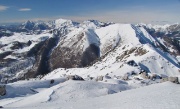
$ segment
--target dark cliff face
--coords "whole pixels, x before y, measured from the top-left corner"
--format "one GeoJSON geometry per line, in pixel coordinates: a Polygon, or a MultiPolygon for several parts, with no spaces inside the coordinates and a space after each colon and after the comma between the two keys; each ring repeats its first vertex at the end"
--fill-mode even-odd
{"type": "Polygon", "coordinates": [[[33,51],[29,52],[28,56],[29,55],[32,55],[34,52],[34,54],[36,58],[36,62],[34,64],[33,68],[28,72],[26,77],[36,77],[38,75],[42,75],[46,74],[50,72],[50,66],[48,62],[49,58],[49,55],[51,51],[56,45],[59,39],[57,38],[59,37],[55,37],[53,38],[47,39],[46,41],[41,43],[42,44],[35,46],[38,48],[33,48],[33,51]]]}
{"type": "Polygon", "coordinates": [[[51,66],[51,70],[53,70],[59,68],[70,68],[85,67],[92,63],[92,62],[98,58],[99,58],[99,47],[98,47],[95,45],[92,44],[83,52],[79,50],[79,51],[75,49],[68,48],[62,47],[56,48],[53,52],[49,61],[51,66]]]}
{"type": "Polygon", "coordinates": [[[100,57],[100,48],[93,44],[89,44],[91,45],[87,48],[86,49],[84,53],[82,55],[80,67],[85,67],[92,63],[93,61],[100,57]]]}
{"type": "Polygon", "coordinates": [[[79,60],[82,54],[82,49],[80,45],[78,45],[78,42],[82,39],[84,35],[82,34],[77,34],[79,35],[75,36],[77,39],[78,40],[74,40],[70,41],[69,39],[70,43],[70,44],[74,44],[70,47],[65,46],[61,46],[68,41],[64,40],[67,38],[62,38],[59,43],[57,47],[53,50],[50,56],[49,62],[50,64],[50,69],[51,71],[58,68],[74,68],[78,67],[77,64],[78,66],[80,62],[79,60]]]}
{"type": "Polygon", "coordinates": [[[51,64],[51,70],[53,70],[59,68],[72,68],[79,67],[76,65],[79,65],[80,61],[81,60],[79,60],[82,54],[81,52],[76,52],[76,50],[71,48],[61,47],[63,48],[59,47],[55,49],[52,54],[49,61],[51,64]]]}

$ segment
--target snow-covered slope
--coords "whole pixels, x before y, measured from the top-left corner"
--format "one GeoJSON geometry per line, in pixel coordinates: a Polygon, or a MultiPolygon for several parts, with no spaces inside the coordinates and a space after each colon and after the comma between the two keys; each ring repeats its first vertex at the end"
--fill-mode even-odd
{"type": "Polygon", "coordinates": [[[117,46],[120,44],[126,43],[126,44],[130,43],[135,45],[140,44],[140,43],[137,37],[136,36],[135,30],[133,29],[131,24],[114,24],[112,25],[98,29],[97,28],[96,32],[100,39],[101,45],[100,50],[101,48],[101,54],[103,55],[107,53],[107,51],[112,50],[117,46]]]}
{"type": "Polygon", "coordinates": [[[180,98],[180,90],[179,85],[168,82],[152,85],[130,90],[130,88],[125,84],[112,84],[104,83],[89,81],[74,81],[70,80],[63,83],[51,85],[49,89],[48,81],[42,81],[41,79],[41,83],[35,82],[37,81],[31,82],[25,82],[13,84],[9,84],[8,89],[10,89],[10,87],[14,87],[15,89],[11,88],[11,92],[15,91],[20,93],[14,93],[14,95],[17,94],[21,95],[21,97],[9,98],[0,100],[0,105],[8,109],[31,109],[31,108],[35,109],[46,108],[44,109],[56,108],[60,108],[67,109],[71,108],[76,109],[85,109],[83,108],[89,109],[93,108],[97,109],[101,108],[106,109],[127,109],[131,108],[136,109],[144,109],[148,108],[149,109],[160,108],[177,109],[180,107],[180,103],[178,102],[180,98]],[[31,88],[29,91],[26,87],[27,83],[31,88]],[[23,95],[24,91],[25,93],[31,95],[23,95]],[[22,88],[26,88],[26,90],[24,89],[22,88]]]}
{"type": "Polygon", "coordinates": [[[180,57],[180,48],[179,50],[180,46],[179,40],[180,34],[180,26],[177,22],[177,24],[168,25],[170,24],[163,25],[159,25],[143,24],[139,24],[136,26],[141,27],[142,27],[148,31],[148,32],[151,36],[155,38],[156,42],[156,44],[159,48],[165,52],[167,52],[173,55],[178,57],[179,55],[180,57]]]}
{"type": "Polygon", "coordinates": [[[2,45],[0,51],[1,56],[0,57],[1,62],[0,63],[0,77],[2,77],[1,82],[5,83],[9,81],[13,80],[13,81],[24,76],[25,72],[26,74],[28,70],[31,69],[35,61],[35,57],[33,56],[27,56],[30,51],[38,45],[43,42],[52,37],[52,34],[51,34],[46,31],[41,34],[37,35],[32,35],[24,33],[14,33],[14,35],[9,37],[4,37],[0,38],[0,44],[2,45]]]}
{"type": "Polygon", "coordinates": [[[19,50],[15,49],[14,52],[15,53],[21,53],[29,51],[34,45],[40,42],[44,41],[49,38],[52,37],[52,34],[48,33],[49,32],[45,32],[39,35],[29,35],[21,33],[14,33],[14,35],[10,37],[4,37],[0,38],[0,44],[4,45],[8,45],[9,46],[5,46],[0,49],[1,54],[3,52],[9,51],[13,51],[14,50],[10,49],[13,45],[13,42],[28,43],[28,41],[31,41],[31,44],[28,46],[22,47],[22,49],[17,49],[19,50]]]}
{"type": "MultiPolygon", "coordinates": [[[[141,70],[145,70],[150,73],[155,74],[171,76],[176,76],[180,75],[178,62],[176,58],[162,51],[158,48],[155,46],[156,42],[156,40],[149,34],[148,34],[146,30],[141,27],[140,28],[129,24],[116,24],[94,30],[96,34],[93,36],[97,36],[99,37],[100,45],[100,50],[102,59],[94,64],[93,66],[88,66],[90,67],[80,69],[78,68],[66,69],[64,72],[62,68],[56,70],[49,74],[47,75],[53,75],[57,77],[59,77],[59,75],[68,74],[74,74],[83,75],[84,78],[88,75],[94,76],[95,75],[105,75],[108,73],[112,75],[116,74],[117,75],[121,76],[128,72],[132,72],[135,71],[139,72],[141,70]],[[133,60],[140,66],[136,67],[128,66],[127,62],[133,60]],[[53,73],[56,72],[56,74],[53,73]]],[[[67,40],[69,41],[64,41],[67,43],[66,46],[71,46],[71,42],[68,37],[67,40]]],[[[79,44],[84,45],[82,44],[86,42],[80,41],[81,43],[79,44]]]]}

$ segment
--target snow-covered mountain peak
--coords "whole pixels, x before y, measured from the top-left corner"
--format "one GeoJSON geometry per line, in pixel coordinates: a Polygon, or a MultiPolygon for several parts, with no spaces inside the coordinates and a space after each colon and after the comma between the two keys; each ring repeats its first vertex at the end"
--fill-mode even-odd
{"type": "Polygon", "coordinates": [[[154,24],[149,24],[139,23],[141,24],[137,24],[137,26],[141,26],[147,28],[145,29],[150,29],[150,30],[163,33],[168,34],[172,34],[172,32],[180,32],[180,27],[179,23],[171,24],[158,25],[154,24]]]}
{"type": "Polygon", "coordinates": [[[106,53],[108,49],[111,50],[115,48],[116,46],[126,44],[131,44],[135,46],[136,45],[141,44],[140,41],[139,36],[140,38],[140,34],[137,33],[137,28],[132,28],[134,27],[130,24],[114,24],[104,27],[95,30],[97,35],[98,35],[101,40],[101,52],[102,54],[106,53]]]}
{"type": "Polygon", "coordinates": [[[42,21],[31,21],[29,20],[23,23],[19,26],[16,28],[15,29],[19,31],[26,31],[27,32],[33,30],[35,33],[36,29],[37,31],[41,30],[45,30],[51,28],[47,25],[48,24],[42,21]]]}
{"type": "Polygon", "coordinates": [[[35,22],[29,20],[23,23],[22,24],[22,25],[35,24],[35,22]]]}
{"type": "Polygon", "coordinates": [[[108,26],[109,25],[113,23],[109,23],[101,22],[97,20],[86,20],[88,21],[84,21],[81,25],[83,28],[96,29],[102,27],[108,26]]]}
{"type": "Polygon", "coordinates": [[[29,20],[25,22],[21,25],[22,27],[22,29],[31,29],[29,30],[33,29],[33,28],[35,24],[35,22],[29,20]]]}
{"type": "Polygon", "coordinates": [[[55,28],[60,28],[66,26],[70,27],[73,26],[77,26],[79,24],[76,22],[71,21],[73,20],[63,19],[58,19],[54,21],[54,24],[55,28]]]}

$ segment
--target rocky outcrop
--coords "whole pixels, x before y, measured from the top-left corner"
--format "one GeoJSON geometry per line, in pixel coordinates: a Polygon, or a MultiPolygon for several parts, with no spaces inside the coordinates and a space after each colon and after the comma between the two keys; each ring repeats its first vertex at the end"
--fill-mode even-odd
{"type": "Polygon", "coordinates": [[[178,79],[178,77],[164,77],[166,78],[162,78],[161,81],[162,82],[164,82],[169,81],[173,83],[179,84],[180,82],[178,79]]]}
{"type": "Polygon", "coordinates": [[[75,75],[70,75],[66,77],[68,78],[66,79],[71,80],[79,80],[84,81],[84,80],[81,76],[75,75]]]}
{"type": "Polygon", "coordinates": [[[6,86],[4,85],[0,85],[0,96],[2,96],[6,95],[6,86]]]}
{"type": "Polygon", "coordinates": [[[96,79],[96,81],[103,81],[104,76],[98,76],[96,79]]]}
{"type": "Polygon", "coordinates": [[[161,81],[161,82],[165,82],[168,81],[168,77],[164,77],[166,78],[162,78],[161,81]]]}
{"type": "Polygon", "coordinates": [[[11,51],[6,51],[8,52],[1,53],[0,56],[0,60],[1,60],[12,53],[11,51]]]}
{"type": "Polygon", "coordinates": [[[18,49],[21,49],[25,47],[30,46],[32,42],[30,40],[26,43],[21,42],[17,41],[16,41],[12,43],[13,46],[9,47],[13,50],[18,49]]]}
{"type": "Polygon", "coordinates": [[[124,77],[123,75],[122,80],[129,80],[129,74],[124,74],[124,77]]]}
{"type": "Polygon", "coordinates": [[[177,83],[179,83],[178,78],[179,77],[168,77],[168,81],[175,83],[179,84],[177,83]]]}

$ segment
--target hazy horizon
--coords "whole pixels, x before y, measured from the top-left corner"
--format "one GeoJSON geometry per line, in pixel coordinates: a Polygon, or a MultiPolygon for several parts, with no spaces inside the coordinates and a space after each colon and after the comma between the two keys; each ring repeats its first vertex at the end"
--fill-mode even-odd
{"type": "Polygon", "coordinates": [[[4,1],[0,1],[0,24],[13,23],[19,23],[24,22],[28,20],[37,21],[39,20],[46,21],[52,20],[60,18],[69,19],[80,22],[91,19],[97,20],[105,22],[110,21],[108,22],[123,23],[151,23],[158,24],[179,23],[180,21],[180,16],[179,12],[180,8],[180,0],[124,0],[89,0],[91,1],[79,0],[74,1],[72,0],[52,0],[54,1],[46,0],[29,0],[16,0],[14,1],[10,0],[6,0],[4,1]]]}

